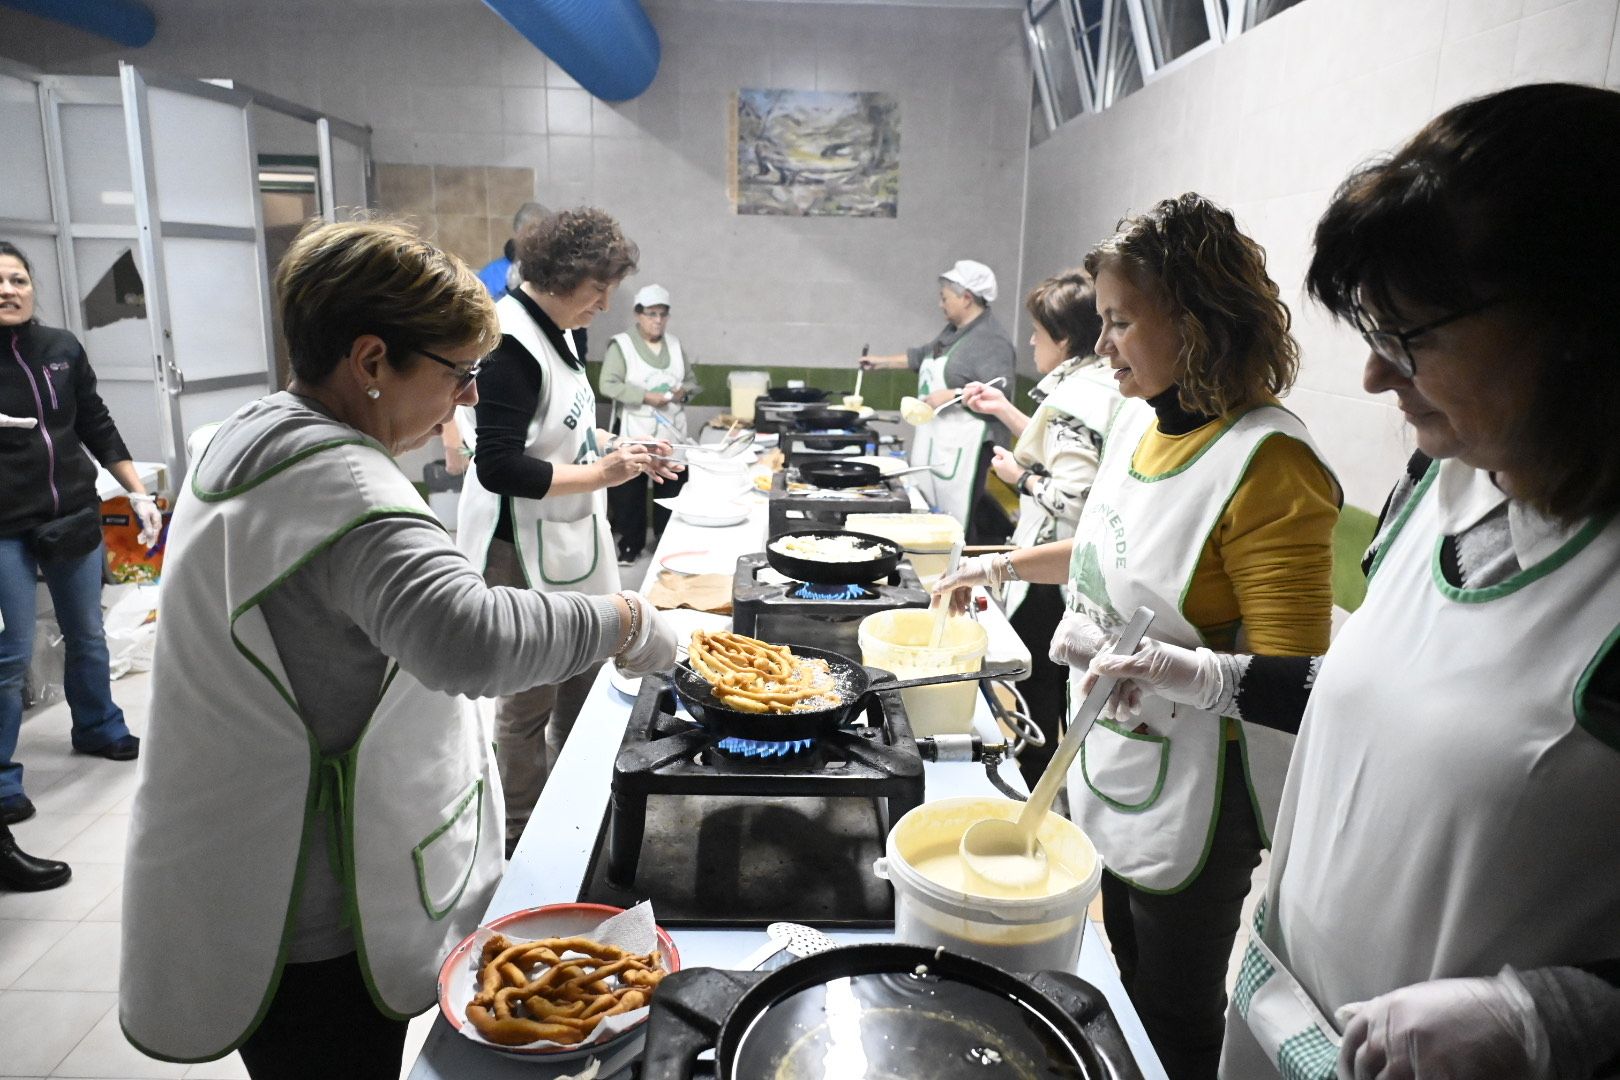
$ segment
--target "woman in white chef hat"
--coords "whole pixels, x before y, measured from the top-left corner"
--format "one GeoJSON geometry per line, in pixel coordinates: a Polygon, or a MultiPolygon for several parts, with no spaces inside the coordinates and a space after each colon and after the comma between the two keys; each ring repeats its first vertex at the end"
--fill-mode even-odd
{"type": "MultiPolygon", "coordinates": [[[[634,302],[635,327],[612,337],[605,353],[599,380],[600,392],[613,403],[613,432],[625,440],[668,439],[671,432],[683,439],[689,437],[684,405],[698,388],[693,361],[680,342],[667,328],[671,314],[671,296],[660,284],[650,284],[638,290],[634,302]]],[[[640,554],[647,539],[647,476],[639,475],[609,491],[609,517],[619,535],[618,560],[621,566],[632,564],[640,554]]],[[[659,498],[676,498],[685,484],[686,474],[683,470],[674,480],[660,480],[659,498]]],[[[661,535],[671,511],[657,505],[654,516],[654,537],[661,535]]]]}
{"type": "Polygon", "coordinates": [[[1620,393],[1620,154],[1620,94],[1591,87],[1548,84],[1519,87],[1461,104],[1436,118],[1391,157],[1357,170],[1339,189],[1318,226],[1308,289],[1366,340],[1365,389],[1392,393],[1419,451],[1391,496],[1370,553],[1367,597],[1320,660],[1230,656],[1154,643],[1130,658],[1091,664],[1172,700],[1228,699],[1245,720],[1300,732],[1283,797],[1269,878],[1233,996],[1220,1075],[1229,1080],[1299,1077],[1306,1080],[1580,1078],[1620,1074],[1620,433],[1615,422],[1620,393]]]}
{"type": "MultiPolygon", "coordinates": [[[[998,292],[995,274],[985,263],[961,259],[939,276],[939,305],[948,322],[931,341],[898,354],[865,356],[859,361],[865,369],[906,368],[918,372],[917,397],[936,408],[952,400],[970,382],[986,383],[999,378],[1003,387],[1014,386],[1016,355],[1012,340],[989,309],[998,292]]],[[[969,542],[998,542],[1005,539],[1005,517],[996,506],[981,504],[994,444],[1010,445],[1011,434],[1001,420],[979,416],[963,408],[954,408],[915,430],[911,464],[932,466],[932,472],[923,476],[925,491],[930,487],[936,509],[966,522],[969,542]]]]}
{"type": "Polygon", "coordinates": [[[610,656],[628,673],[649,673],[674,663],[674,632],[638,594],[594,595],[489,587],[453,544],[394,457],[431,439],[457,406],[477,402],[480,362],[500,338],[493,302],[470,268],[398,225],[368,221],[310,225],[289,248],[275,279],[294,378],[288,389],[246,405],[221,424],[188,475],[170,526],[140,782],[134,800],[124,886],[120,1018],[125,1036],[147,1055],[174,1062],[213,1060],[238,1049],[252,1078],[398,1077],[408,1018],[433,1006],[439,962],[483,913],[501,872],[502,804],[487,730],[467,700],[563,679],[610,656]]]}

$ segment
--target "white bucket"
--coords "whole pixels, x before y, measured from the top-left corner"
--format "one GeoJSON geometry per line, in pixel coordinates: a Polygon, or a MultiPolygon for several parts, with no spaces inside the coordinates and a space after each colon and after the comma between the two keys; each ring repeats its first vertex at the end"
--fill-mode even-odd
{"type": "Polygon", "coordinates": [[[758,397],[769,389],[769,374],[765,372],[736,370],[728,373],[727,380],[730,393],[730,412],[737,421],[752,422],[755,418],[755,403],[758,397]]]}
{"type": "Polygon", "coordinates": [[[681,494],[682,499],[725,500],[736,498],[750,488],[749,462],[740,457],[723,457],[712,451],[694,448],[686,451],[684,456],[688,474],[688,480],[681,494]]]}
{"type": "MultiPolygon", "coordinates": [[[[980,671],[988,648],[988,633],[981,624],[966,616],[948,616],[940,647],[930,646],[936,616],[931,610],[897,609],[868,616],[860,622],[857,634],[863,664],[891,671],[901,680],[980,671]]],[[[970,734],[981,683],[976,680],[902,690],[901,695],[914,735],[970,734]]]]}
{"type": "Polygon", "coordinates": [[[1056,893],[1033,897],[994,897],[947,886],[919,872],[916,863],[958,848],[961,836],[971,824],[986,818],[1016,819],[1024,805],[1011,800],[981,797],[960,797],[929,802],[909,812],[892,828],[886,843],[886,856],[873,864],[873,874],[891,882],[895,890],[895,936],[897,941],[931,947],[942,946],[1010,971],[1076,970],[1089,906],[1099,890],[1104,862],[1082,829],[1059,815],[1049,812],[1037,833],[1049,856],[1073,882],[1056,893]]]}

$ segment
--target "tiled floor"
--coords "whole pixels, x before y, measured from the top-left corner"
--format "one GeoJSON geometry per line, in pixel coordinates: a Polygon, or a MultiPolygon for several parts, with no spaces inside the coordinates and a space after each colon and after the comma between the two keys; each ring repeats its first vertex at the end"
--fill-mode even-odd
{"type": "MultiPolygon", "coordinates": [[[[30,712],[24,721],[16,757],[25,764],[25,785],[39,812],[33,819],[12,827],[21,848],[34,855],[65,860],[72,865],[73,879],[61,889],[31,894],[0,892],[0,1077],[135,1077],[246,1078],[238,1056],[194,1066],[168,1064],[143,1057],[123,1039],[116,1018],[124,844],[137,770],[135,763],[117,763],[71,753],[68,738],[70,722],[65,703],[30,712]]],[[[113,692],[136,735],[144,732],[149,676],[131,675],[113,683],[113,692]]],[[[413,1020],[404,1061],[413,1061],[437,1010],[413,1020]]],[[[622,573],[626,583],[641,583],[651,558],[647,555],[622,573]]],[[[1255,880],[1263,884],[1266,867],[1263,862],[1255,880]]]]}

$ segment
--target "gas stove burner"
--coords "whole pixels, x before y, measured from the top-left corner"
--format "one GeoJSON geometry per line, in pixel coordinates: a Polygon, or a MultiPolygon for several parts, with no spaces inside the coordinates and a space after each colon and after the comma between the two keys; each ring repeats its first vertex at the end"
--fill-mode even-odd
{"type": "Polygon", "coordinates": [[[800,583],[788,590],[786,595],[793,599],[820,601],[863,601],[877,599],[880,593],[858,584],[832,585],[809,583],[800,583]]]}
{"type": "Polygon", "coordinates": [[[748,739],[739,737],[730,737],[717,740],[716,749],[727,756],[761,760],[775,760],[792,758],[808,752],[815,747],[815,739],[802,739],[782,741],[769,741],[748,739]]]}

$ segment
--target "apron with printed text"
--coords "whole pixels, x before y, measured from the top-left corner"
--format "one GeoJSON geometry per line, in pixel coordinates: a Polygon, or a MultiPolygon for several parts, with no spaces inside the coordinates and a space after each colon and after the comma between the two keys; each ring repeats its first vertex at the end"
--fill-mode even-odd
{"type": "MultiPolygon", "coordinates": [[[[1303,424],[1280,406],[1257,407],[1232,420],[1190,463],[1168,473],[1149,477],[1136,472],[1131,461],[1156,417],[1146,404],[1132,400],[1122,407],[1108,438],[1096,480],[1076,530],[1070,570],[1070,603],[1106,632],[1115,634],[1139,605],[1153,610],[1152,637],[1188,649],[1206,644],[1182,611],[1182,604],[1208,539],[1264,441],[1280,434],[1312,446],[1303,424]]],[[[1092,727],[1068,776],[1073,818],[1088,832],[1113,873],[1146,892],[1171,893],[1185,888],[1202,868],[1213,834],[1223,774],[1227,724],[1216,714],[1145,692],[1139,715],[1124,723],[1104,715],[1092,727]]],[[[1273,729],[1242,723],[1240,733],[1245,769],[1264,838],[1270,837],[1294,739],[1273,729]]],[[[1083,669],[1071,670],[1071,703],[1078,704],[1083,669]]]]}
{"type": "Polygon", "coordinates": [[[384,1014],[403,1019],[435,1003],[437,967],[451,948],[477,925],[502,872],[502,797],[490,749],[494,737],[466,699],[434,691],[394,664],[378,689],[378,703],[355,744],[344,753],[323,754],[302,717],[260,605],[302,563],[355,527],[375,518],[406,515],[435,520],[416,490],[379,446],[334,423],[334,438],[229,492],[205,492],[194,484],[177,503],[166,559],[149,718],[132,815],[124,884],[120,1019],[128,1040],[150,1056],[173,1061],[210,1060],[231,1052],[258,1027],[276,990],[292,930],[304,849],[322,812],[330,826],[327,841],[371,999],[384,1014]]]}
{"type": "MultiPolygon", "coordinates": [[[[528,586],[540,591],[576,591],[599,595],[619,590],[620,580],[606,509],[605,490],[568,495],[549,495],[539,499],[508,498],[514,541],[528,586]]],[[[507,295],[495,304],[503,332],[525,347],[541,367],[541,402],[526,431],[525,455],[557,465],[587,464],[597,460],[595,396],[585,372],[560,356],[516,298],[507,295]]],[[[457,543],[481,570],[499,519],[501,499],[478,481],[476,441],[472,443],[474,454],[465,476],[459,507],[457,543]]]]}
{"type": "MultiPolygon", "coordinates": [[[[666,334],[664,340],[668,368],[658,368],[646,362],[631,335],[626,331],[612,337],[626,361],[625,382],[651,393],[672,393],[682,386],[687,373],[681,343],[672,335],[666,334]]],[[[660,414],[672,424],[682,438],[688,435],[684,405],[675,401],[663,406],[656,407],[643,403],[633,406],[619,400],[614,405],[614,420],[617,432],[625,438],[668,438],[669,429],[655,420],[655,414],[660,414]]]]}
{"type": "Polygon", "coordinates": [[[1588,717],[1582,700],[1592,674],[1620,639],[1620,518],[1593,519],[1543,560],[1495,586],[1461,589],[1441,574],[1442,520],[1436,488],[1441,480],[1490,483],[1458,460],[1436,463],[1409,500],[1375,561],[1365,602],[1340,629],[1312,690],[1289,777],[1264,905],[1258,912],[1229,1015],[1221,1074],[1229,1080],[1333,1076],[1327,1045],[1340,1037],[1328,1020],[1342,1006],[1432,979],[1495,975],[1504,964],[1530,969],[1620,955],[1620,733],[1588,717]]]}

